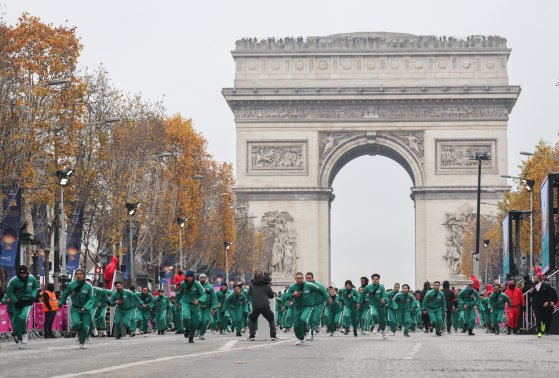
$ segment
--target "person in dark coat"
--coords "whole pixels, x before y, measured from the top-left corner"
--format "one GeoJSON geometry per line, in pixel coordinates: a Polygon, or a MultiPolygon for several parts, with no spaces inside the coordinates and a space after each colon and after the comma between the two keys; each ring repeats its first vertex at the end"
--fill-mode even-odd
{"type": "Polygon", "coordinates": [[[452,316],[453,310],[457,305],[457,300],[456,296],[454,292],[450,287],[449,281],[443,281],[443,287],[442,291],[445,296],[446,306],[445,314],[446,318],[446,323],[447,333],[451,333],[452,321],[452,316]]]}
{"type": "Polygon", "coordinates": [[[554,308],[557,304],[559,299],[558,300],[557,292],[551,285],[549,278],[544,278],[543,283],[549,286],[550,293],[550,303],[547,308],[544,309],[543,312],[542,320],[544,324],[544,334],[549,336],[553,316],[554,308]]]}
{"type": "Polygon", "coordinates": [[[530,290],[530,295],[532,302],[532,306],[536,319],[536,329],[538,333],[538,337],[541,337],[543,332],[549,332],[545,324],[548,307],[553,304],[551,287],[543,282],[541,273],[534,277],[534,286],[530,290]]]}
{"type": "Polygon", "coordinates": [[[252,311],[249,315],[249,340],[254,342],[256,331],[256,323],[260,315],[263,315],[269,324],[271,341],[277,341],[276,330],[274,315],[270,307],[270,299],[274,299],[274,293],[271,287],[271,281],[268,275],[265,276],[262,271],[256,271],[249,288],[249,297],[252,303],[252,311]]]}
{"type": "MultiPolygon", "coordinates": [[[[430,323],[430,319],[428,314],[426,311],[422,311],[422,319],[424,327],[424,332],[427,333],[432,332],[432,327],[430,323]]],[[[420,299],[420,303],[423,303],[423,299],[424,299],[426,295],[431,289],[430,283],[428,281],[424,283],[424,287],[421,293],[420,299]]]]}

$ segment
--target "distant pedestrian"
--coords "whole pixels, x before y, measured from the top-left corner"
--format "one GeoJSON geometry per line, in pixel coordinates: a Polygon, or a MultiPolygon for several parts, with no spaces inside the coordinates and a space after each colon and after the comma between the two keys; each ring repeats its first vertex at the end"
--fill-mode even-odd
{"type": "Polygon", "coordinates": [[[549,286],[542,282],[542,277],[541,273],[534,277],[534,286],[530,290],[530,294],[532,301],[532,307],[535,315],[536,321],[536,329],[538,333],[538,337],[541,337],[543,333],[549,333],[549,331],[546,327],[546,314],[545,310],[549,307],[552,302],[552,293],[549,286]]]}
{"type": "Polygon", "coordinates": [[[519,319],[520,311],[525,305],[525,301],[524,296],[521,290],[515,284],[514,280],[510,280],[508,284],[505,294],[511,299],[512,305],[508,307],[507,315],[508,315],[508,332],[509,336],[512,332],[518,333],[519,325],[519,319]]]}
{"type": "Polygon", "coordinates": [[[54,320],[57,312],[59,308],[58,305],[58,300],[54,291],[54,283],[49,283],[43,293],[41,307],[45,317],[43,334],[44,338],[53,338],[55,337],[52,330],[54,320]]]}
{"type": "Polygon", "coordinates": [[[117,269],[118,265],[118,257],[114,256],[111,261],[107,266],[104,271],[104,276],[105,288],[111,290],[113,289],[113,285],[114,273],[117,269]]]}

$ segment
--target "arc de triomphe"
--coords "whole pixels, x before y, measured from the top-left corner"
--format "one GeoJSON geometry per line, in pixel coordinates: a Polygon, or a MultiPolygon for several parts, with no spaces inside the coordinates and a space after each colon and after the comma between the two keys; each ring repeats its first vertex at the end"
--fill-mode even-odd
{"type": "Polygon", "coordinates": [[[266,249],[272,270],[288,274],[296,270],[313,271],[318,279],[328,282],[330,278],[330,204],[333,199],[332,183],[337,173],[347,162],[362,155],[381,155],[391,158],[403,166],[412,178],[411,196],[415,204],[415,261],[417,286],[427,279],[460,281],[460,255],[462,251],[464,226],[475,216],[477,192],[477,162],[468,158],[477,152],[489,152],[491,159],[483,162],[482,201],[496,202],[507,188],[506,180],[499,176],[507,174],[507,129],[508,117],[520,92],[520,87],[509,85],[507,67],[510,50],[502,37],[473,36],[462,40],[452,38],[391,33],[352,33],[318,37],[257,40],[241,39],[232,53],[236,66],[234,88],[223,88],[223,94],[234,114],[236,126],[236,145],[237,195],[239,200],[248,202],[250,215],[255,215],[266,236],[266,249]]]}

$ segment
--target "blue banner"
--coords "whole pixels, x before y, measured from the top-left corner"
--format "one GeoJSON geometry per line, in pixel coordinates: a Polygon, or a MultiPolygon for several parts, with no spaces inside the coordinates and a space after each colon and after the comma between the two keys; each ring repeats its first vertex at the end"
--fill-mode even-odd
{"type": "Polygon", "coordinates": [[[544,182],[541,186],[541,232],[541,242],[542,240],[541,253],[542,260],[541,267],[541,271],[546,274],[550,269],[551,266],[550,261],[551,250],[550,245],[550,212],[549,201],[550,197],[549,184],[549,177],[547,177],[544,182]]]}
{"type": "Polygon", "coordinates": [[[34,239],[41,244],[38,245],[38,263],[40,267],[40,275],[43,276],[45,275],[45,249],[48,249],[50,245],[49,238],[49,227],[47,213],[47,209],[46,204],[42,204],[33,207],[32,212],[32,219],[34,234],[34,239]]]}
{"type": "Polygon", "coordinates": [[[509,240],[510,232],[510,218],[508,213],[502,221],[503,245],[503,272],[502,274],[504,278],[510,271],[510,250],[509,252],[510,244],[509,246],[510,238],[509,240]]]}
{"type": "Polygon", "coordinates": [[[11,268],[15,270],[17,253],[19,246],[18,237],[19,239],[19,233],[22,223],[21,211],[22,209],[22,192],[18,185],[14,182],[5,192],[2,215],[2,232],[0,246],[0,266],[11,268]]]}
{"type": "Polygon", "coordinates": [[[66,265],[68,273],[71,276],[75,270],[79,268],[80,264],[82,232],[83,226],[83,206],[76,206],[72,211],[67,232],[66,253],[66,265]]]}

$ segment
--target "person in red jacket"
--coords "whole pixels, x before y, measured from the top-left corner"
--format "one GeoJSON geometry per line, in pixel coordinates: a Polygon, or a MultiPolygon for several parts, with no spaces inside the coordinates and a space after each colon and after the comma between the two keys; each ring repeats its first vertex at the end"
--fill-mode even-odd
{"type": "Polygon", "coordinates": [[[182,270],[178,268],[177,272],[173,278],[172,283],[174,285],[175,291],[177,290],[180,285],[185,279],[185,277],[182,270]]]}
{"type": "Polygon", "coordinates": [[[107,266],[105,269],[104,274],[104,280],[106,289],[112,290],[110,289],[112,289],[114,274],[115,270],[117,270],[118,264],[118,257],[114,256],[111,261],[107,266]]]}
{"type": "Polygon", "coordinates": [[[471,274],[470,280],[474,281],[473,282],[473,286],[475,290],[479,292],[480,287],[480,283],[479,281],[474,274],[471,274]]]}
{"type": "Polygon", "coordinates": [[[510,336],[511,332],[518,333],[518,321],[520,312],[520,308],[525,306],[525,300],[521,290],[515,284],[514,280],[510,280],[507,285],[507,289],[504,293],[512,300],[512,306],[509,306],[507,311],[508,317],[508,333],[510,336]]]}

